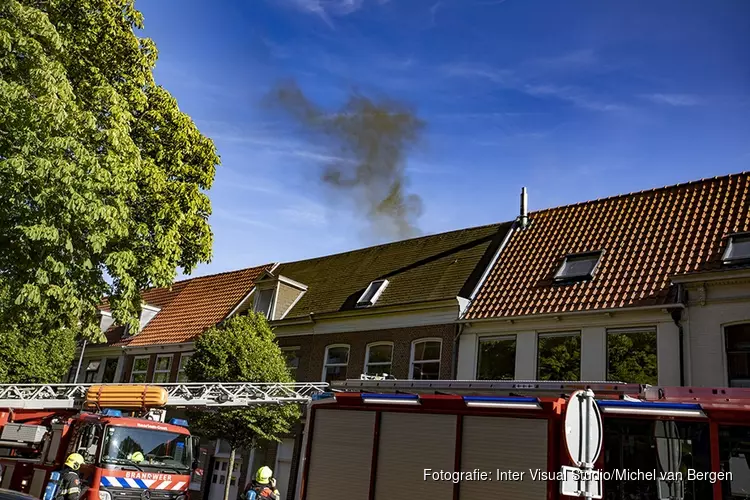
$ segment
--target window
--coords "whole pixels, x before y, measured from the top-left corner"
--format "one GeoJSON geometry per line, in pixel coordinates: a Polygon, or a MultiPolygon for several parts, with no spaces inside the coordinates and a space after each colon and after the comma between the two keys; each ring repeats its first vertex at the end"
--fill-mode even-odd
{"type": "Polygon", "coordinates": [[[511,380],[515,378],[516,336],[506,336],[504,337],[488,337],[480,338],[479,343],[477,374],[477,380],[511,380]]]}
{"type": "Polygon", "coordinates": [[[91,361],[87,364],[86,369],[84,375],[84,383],[91,383],[96,382],[96,378],[101,364],[101,359],[96,361],[91,361]]]}
{"type": "Polygon", "coordinates": [[[580,381],[580,368],[581,338],[578,332],[568,333],[538,334],[537,354],[538,358],[537,367],[537,376],[539,380],[566,381],[580,381]]]}
{"type": "Polygon", "coordinates": [[[746,324],[729,326],[725,328],[725,337],[728,373],[728,383],[729,387],[750,387],[750,323],[746,324]]]}
{"type": "Polygon", "coordinates": [[[274,292],[274,288],[266,288],[268,289],[257,290],[254,305],[254,310],[255,312],[264,314],[267,318],[270,318],[271,308],[273,300],[274,292]]]}
{"type": "Polygon", "coordinates": [[[168,383],[170,379],[171,370],[172,362],[172,355],[157,355],[152,380],[155,383],[168,383]]]}
{"type": "Polygon", "coordinates": [[[177,378],[177,382],[188,382],[187,376],[185,373],[185,368],[188,362],[192,357],[194,353],[183,353],[180,358],[178,371],[177,378]]]}
{"type": "Polygon", "coordinates": [[[719,450],[720,470],[731,473],[731,477],[726,478],[722,483],[722,494],[721,498],[726,500],[743,499],[750,497],[750,426],[727,426],[719,425],[719,450]]]}
{"type": "Polygon", "coordinates": [[[593,278],[596,268],[602,254],[601,250],[596,252],[592,252],[568,255],[554,277],[554,281],[560,283],[581,281],[593,278]]]}
{"type": "Polygon", "coordinates": [[[323,372],[323,381],[330,383],[331,381],[338,380],[345,380],[347,376],[347,369],[349,354],[349,345],[333,345],[326,348],[325,360],[323,372]]]}
{"type": "Polygon", "coordinates": [[[143,356],[134,358],[130,381],[132,383],[145,383],[148,370],[149,360],[149,356],[143,356]]]}
{"type": "Polygon", "coordinates": [[[374,343],[367,346],[365,362],[365,370],[367,375],[376,375],[391,374],[393,348],[393,344],[389,342],[381,342],[379,343],[374,343]]]}
{"type": "Polygon", "coordinates": [[[733,264],[745,261],[750,261],[750,233],[731,235],[722,259],[725,264],[733,264]]]}
{"type": "Polygon", "coordinates": [[[281,349],[284,356],[285,356],[287,368],[294,379],[296,380],[296,376],[299,363],[299,347],[287,347],[281,349]]]}
{"type": "Polygon", "coordinates": [[[118,358],[106,358],[103,376],[102,381],[104,383],[111,383],[115,382],[118,364],[118,358]]]}
{"type": "Polygon", "coordinates": [[[440,376],[440,365],[442,342],[440,339],[426,339],[417,341],[412,344],[411,367],[410,378],[418,380],[437,380],[440,376]]]}
{"type": "Polygon", "coordinates": [[[357,307],[365,307],[372,306],[376,302],[387,286],[389,282],[385,280],[376,280],[370,283],[362,295],[357,302],[357,307]]]}
{"type": "Polygon", "coordinates": [[[608,330],[607,335],[607,381],[656,385],[658,378],[657,355],[657,334],[655,329],[647,329],[643,330],[608,330]]]}

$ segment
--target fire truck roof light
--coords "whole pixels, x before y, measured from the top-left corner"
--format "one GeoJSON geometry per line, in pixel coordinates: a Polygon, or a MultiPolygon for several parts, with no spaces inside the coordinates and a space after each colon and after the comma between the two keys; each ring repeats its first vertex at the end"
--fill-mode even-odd
{"type": "Polygon", "coordinates": [[[464,396],[463,399],[468,407],[491,408],[526,409],[542,409],[538,399],[529,397],[496,397],[474,396],[464,396]]]}
{"type": "Polygon", "coordinates": [[[122,417],[122,412],[121,410],[111,409],[107,408],[102,411],[102,415],[104,416],[113,417],[122,417]]]}
{"type": "Polygon", "coordinates": [[[169,422],[169,424],[174,425],[186,427],[188,426],[188,422],[184,419],[172,418],[169,422]]]}
{"type": "Polygon", "coordinates": [[[387,404],[416,405],[420,404],[418,395],[404,394],[389,394],[367,393],[362,394],[362,399],[364,403],[387,404]]]}
{"type": "Polygon", "coordinates": [[[618,400],[612,401],[602,401],[597,401],[600,408],[604,413],[613,414],[628,414],[632,415],[636,414],[661,416],[692,417],[707,418],[702,409],[701,405],[689,403],[666,403],[618,400]]]}

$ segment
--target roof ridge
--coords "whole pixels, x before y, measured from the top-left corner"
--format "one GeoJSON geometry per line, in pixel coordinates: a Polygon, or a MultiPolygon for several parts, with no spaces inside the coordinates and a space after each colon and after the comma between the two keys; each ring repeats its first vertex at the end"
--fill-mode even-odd
{"type": "Polygon", "coordinates": [[[598,198],[564,205],[560,205],[529,212],[529,215],[538,214],[554,210],[573,207],[607,201],[647,194],[666,191],[693,185],[704,184],[715,181],[750,175],[750,170],[719,176],[709,177],[681,183],[636,191],[598,198]]]}
{"type": "Polygon", "coordinates": [[[326,258],[338,257],[343,255],[395,245],[414,241],[424,239],[461,232],[477,230],[494,226],[501,226],[506,224],[510,224],[514,221],[510,220],[508,221],[498,222],[465,228],[461,228],[442,232],[423,235],[369,246],[345,251],[297,260],[281,262],[278,267],[291,264],[296,264],[326,258]]]}
{"type": "Polygon", "coordinates": [[[152,290],[163,289],[168,289],[177,284],[187,284],[198,280],[212,278],[228,274],[236,273],[264,268],[270,268],[276,263],[266,263],[266,264],[233,270],[225,271],[217,273],[200,276],[197,276],[181,280],[174,281],[170,286],[164,287],[153,287],[142,290],[141,293],[152,290]]]}

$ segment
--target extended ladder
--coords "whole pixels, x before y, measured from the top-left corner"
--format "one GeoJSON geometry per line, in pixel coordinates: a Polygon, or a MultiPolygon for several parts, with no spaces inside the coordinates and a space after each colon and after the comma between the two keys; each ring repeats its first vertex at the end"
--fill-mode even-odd
{"type": "Polygon", "coordinates": [[[167,407],[178,408],[219,407],[239,407],[266,404],[304,404],[312,400],[313,395],[323,393],[328,387],[327,383],[318,382],[314,383],[179,383],[157,384],[0,384],[0,408],[49,409],[77,409],[82,408],[89,388],[93,386],[111,385],[116,386],[154,386],[163,387],[168,393],[167,407]]]}

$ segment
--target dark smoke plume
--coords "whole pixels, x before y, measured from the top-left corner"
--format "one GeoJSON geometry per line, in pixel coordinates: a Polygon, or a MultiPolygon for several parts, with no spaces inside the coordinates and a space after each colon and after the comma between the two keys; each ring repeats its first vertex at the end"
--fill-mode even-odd
{"type": "Polygon", "coordinates": [[[309,100],[294,82],[285,82],[276,86],[267,98],[270,104],[283,110],[319,145],[329,148],[329,155],[333,158],[325,167],[320,178],[325,184],[335,188],[365,208],[365,215],[377,231],[398,238],[407,238],[420,234],[415,221],[422,212],[422,200],[417,194],[406,194],[407,176],[405,170],[405,154],[409,148],[416,144],[425,125],[407,106],[386,100],[376,102],[354,91],[339,111],[326,112],[309,100]]]}

